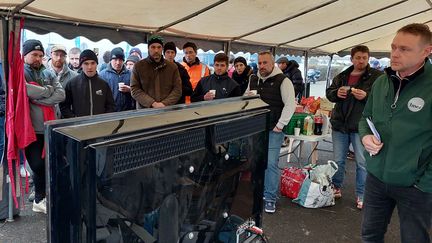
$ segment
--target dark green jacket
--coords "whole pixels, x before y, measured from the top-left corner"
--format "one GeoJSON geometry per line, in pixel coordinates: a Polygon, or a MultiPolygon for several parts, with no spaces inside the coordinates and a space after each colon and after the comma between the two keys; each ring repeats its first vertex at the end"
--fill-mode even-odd
{"type": "Polygon", "coordinates": [[[397,186],[417,186],[421,191],[432,193],[432,66],[430,62],[426,61],[424,67],[419,70],[410,76],[403,79],[402,82],[406,82],[405,86],[401,91],[396,103],[396,107],[393,110],[391,107],[395,100],[395,88],[393,84],[392,79],[398,83],[399,80],[395,73],[390,68],[386,70],[387,75],[382,76],[376,80],[373,86],[364,110],[362,119],[359,124],[359,131],[361,138],[366,135],[372,134],[365,120],[366,117],[371,117],[381,137],[381,140],[384,144],[380,152],[376,156],[371,156],[366,152],[367,171],[385,183],[397,186]]]}
{"type": "MultiPolygon", "coordinates": [[[[348,80],[350,75],[354,68],[355,67],[351,66],[339,74],[334,78],[332,83],[326,91],[326,96],[329,101],[334,102],[335,106],[332,112],[331,119],[332,129],[344,133],[358,133],[358,124],[368,97],[362,100],[357,100],[350,92],[347,97],[348,98],[342,99],[337,96],[337,92],[340,87],[348,85],[348,80]]],[[[383,73],[368,66],[360,78],[357,84],[352,87],[365,91],[368,95],[374,81],[383,73]]]]}

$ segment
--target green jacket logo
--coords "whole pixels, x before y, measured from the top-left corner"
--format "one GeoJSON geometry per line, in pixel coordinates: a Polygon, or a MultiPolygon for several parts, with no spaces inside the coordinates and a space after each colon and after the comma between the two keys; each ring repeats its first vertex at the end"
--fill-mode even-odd
{"type": "Polygon", "coordinates": [[[424,106],[425,102],[422,98],[416,97],[413,98],[409,100],[407,105],[409,110],[413,112],[417,112],[421,110],[424,106]]]}

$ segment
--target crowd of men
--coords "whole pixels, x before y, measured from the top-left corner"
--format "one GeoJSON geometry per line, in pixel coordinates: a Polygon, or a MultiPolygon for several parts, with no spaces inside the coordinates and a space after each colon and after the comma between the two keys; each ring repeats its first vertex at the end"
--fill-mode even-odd
{"type": "MultiPolygon", "coordinates": [[[[38,139],[25,149],[27,161],[33,173],[35,195],[33,203],[33,211],[46,213],[45,186],[45,163],[41,155],[44,147],[43,122],[53,119],[61,119],[146,108],[160,108],[177,104],[212,100],[259,93],[262,99],[271,105],[272,121],[271,141],[269,159],[271,161],[266,189],[270,190],[267,196],[269,203],[275,205],[276,193],[278,181],[274,172],[277,167],[278,149],[283,138],[282,129],[288,122],[295,108],[294,91],[291,81],[276,67],[273,55],[269,52],[259,53],[258,64],[260,68],[256,77],[244,58],[239,57],[232,61],[233,69],[229,76],[229,57],[223,53],[216,54],[214,58],[214,73],[211,73],[209,67],[200,61],[197,55],[197,47],[195,43],[187,42],[183,45],[184,58],[181,64],[174,60],[177,53],[177,48],[174,42],[163,43],[161,36],[152,36],[148,41],[148,57],[142,58],[142,52],[137,48],[133,48],[127,58],[122,48],[117,47],[103,54],[104,63],[99,66],[97,53],[88,49],[82,51],[78,48],[73,48],[68,52],[62,44],[53,45],[50,50],[51,58],[44,64],[43,59],[45,52],[43,45],[39,40],[28,40],[23,43],[24,70],[31,110],[31,119],[38,139]],[[52,109],[51,116],[47,118],[47,108],[52,109]],[[250,93],[250,89],[258,91],[250,93]]],[[[269,212],[275,211],[271,207],[269,212]]]]}
{"type": "MultiPolygon", "coordinates": [[[[24,68],[28,96],[30,103],[30,116],[38,139],[25,149],[25,155],[32,170],[35,189],[33,211],[46,213],[45,188],[45,162],[41,155],[44,147],[43,123],[50,119],[75,117],[145,108],[160,108],[176,104],[227,98],[244,95],[259,94],[262,100],[269,104],[271,128],[269,132],[268,156],[264,187],[264,212],[275,213],[281,172],[278,166],[280,148],[284,138],[283,127],[288,124],[295,109],[295,97],[303,92],[303,83],[297,63],[281,58],[276,63],[272,54],[267,51],[258,53],[258,72],[255,76],[243,57],[233,59],[234,70],[229,74],[229,57],[222,52],[214,56],[214,74],[197,56],[197,46],[190,41],[183,45],[184,58],[182,64],[174,61],[178,47],[172,42],[164,43],[160,36],[152,36],[148,41],[148,57],[143,59],[140,49],[133,48],[126,59],[123,49],[117,47],[103,56],[106,64],[98,74],[98,57],[94,51],[72,48],[68,53],[63,45],[54,45],[51,49],[51,59],[43,66],[44,47],[39,40],[28,40],[23,44],[24,68]]],[[[362,45],[354,47],[351,51],[352,66],[335,77],[332,84],[327,90],[327,97],[336,104],[332,117],[334,153],[340,170],[333,178],[335,196],[341,197],[346,156],[350,143],[354,147],[357,165],[356,174],[356,207],[363,210],[362,235],[364,242],[382,242],[394,208],[398,208],[403,242],[429,242],[432,211],[432,105],[432,65],[428,58],[432,50],[430,29],[425,24],[412,24],[399,29],[391,45],[391,66],[385,70],[385,74],[369,67],[369,49],[362,45]],[[374,134],[365,118],[372,119],[380,136],[374,134]]]]}

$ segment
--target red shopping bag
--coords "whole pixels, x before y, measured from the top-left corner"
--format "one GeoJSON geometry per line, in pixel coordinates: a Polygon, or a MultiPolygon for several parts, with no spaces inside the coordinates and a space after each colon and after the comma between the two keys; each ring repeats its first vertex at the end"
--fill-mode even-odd
{"type": "Polygon", "coordinates": [[[285,169],[284,169],[281,176],[281,186],[280,184],[281,195],[284,196],[294,199],[297,198],[299,192],[304,180],[306,177],[306,175],[301,168],[290,167],[285,169]]]}

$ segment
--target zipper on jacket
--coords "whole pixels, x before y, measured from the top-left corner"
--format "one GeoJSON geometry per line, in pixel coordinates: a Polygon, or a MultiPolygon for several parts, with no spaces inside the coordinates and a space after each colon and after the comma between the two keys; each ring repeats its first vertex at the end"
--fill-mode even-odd
{"type": "Polygon", "coordinates": [[[92,88],[91,79],[89,79],[89,84],[90,100],[90,115],[93,115],[93,105],[92,92],[92,88]]]}

